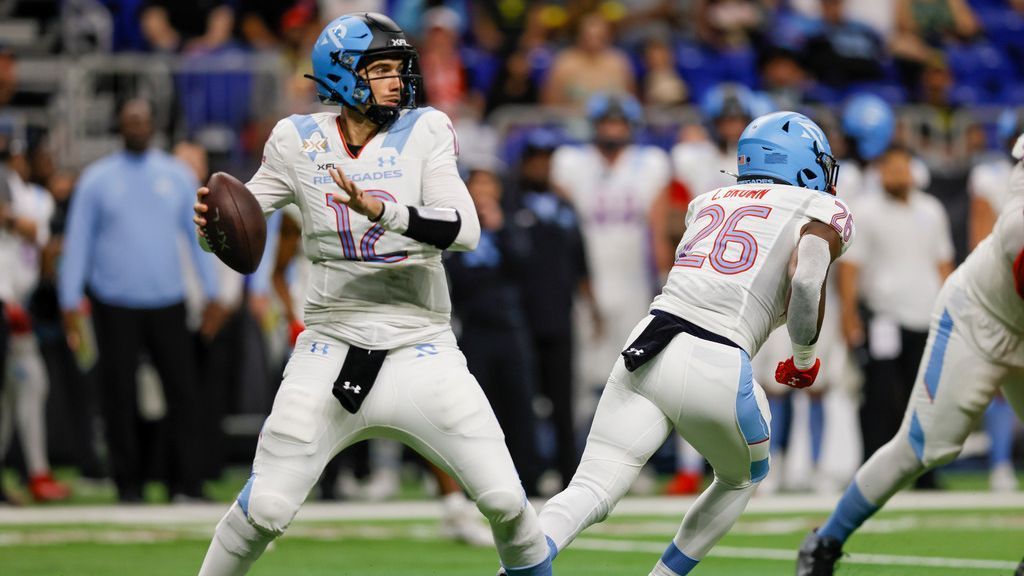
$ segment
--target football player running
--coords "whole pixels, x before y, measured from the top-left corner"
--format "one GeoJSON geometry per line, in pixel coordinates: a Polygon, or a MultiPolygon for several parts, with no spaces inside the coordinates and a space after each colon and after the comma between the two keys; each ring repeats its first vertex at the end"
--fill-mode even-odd
{"type": "MultiPolygon", "coordinates": [[[[418,78],[414,73],[417,55],[400,28],[385,15],[364,13],[343,16],[329,23],[317,39],[313,52],[313,79],[322,102],[342,106],[341,112],[294,115],[278,123],[265,146],[263,164],[247,185],[267,214],[294,202],[301,211],[304,251],[313,264],[304,317],[307,328],[298,338],[270,414],[261,433],[250,478],[218,526],[200,571],[201,576],[243,575],[271,541],[284,532],[331,457],[353,443],[373,436],[402,440],[457,479],[490,522],[500,558],[511,575],[551,575],[549,548],[532,507],[528,504],[496,418],[460,352],[450,326],[450,302],[441,257],[442,250],[473,250],[481,233],[472,201],[456,170],[457,140],[448,116],[430,108],[416,108],[418,78]]],[[[195,221],[201,229],[206,223],[202,188],[195,221]]]]}
{"type": "Polygon", "coordinates": [[[822,130],[806,116],[792,112],[780,112],[756,118],[743,132],[738,145],[739,178],[736,185],[713,190],[694,199],[687,214],[686,231],[677,250],[677,259],[663,290],[650,307],[650,314],[635,327],[607,381],[580,466],[567,489],[550,500],[541,511],[541,526],[559,550],[569,545],[582,530],[605,519],[636,477],[643,465],[674,429],[706,457],[714,469],[715,479],[684,517],[680,529],[650,573],[654,576],[677,576],[689,573],[736,521],[769,467],[769,412],[764,394],[751,375],[750,361],[773,329],[787,321],[794,356],[778,364],[776,379],[798,389],[812,384],[821,365],[814,352],[824,305],[823,287],[831,264],[847,247],[855,234],[852,218],[845,204],[833,195],[837,168],[822,130]]]}
{"type": "MultiPolygon", "coordinates": [[[[945,282],[933,310],[927,346],[918,371],[912,395],[899,432],[860,468],[826,523],[806,536],[798,554],[797,576],[832,575],[846,540],[898,491],[919,474],[954,460],[963,448],[964,441],[999,389],[1020,418],[1024,416],[1024,160],[1024,133],[1012,148],[1016,164],[1009,175],[1008,198],[991,232],[945,282]]],[[[1024,575],[1024,561],[1016,574],[1024,575]]]]}

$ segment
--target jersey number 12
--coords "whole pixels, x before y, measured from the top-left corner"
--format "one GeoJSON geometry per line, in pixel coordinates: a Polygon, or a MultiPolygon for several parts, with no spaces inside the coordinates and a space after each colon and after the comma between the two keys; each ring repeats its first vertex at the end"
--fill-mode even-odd
{"type": "MultiPolygon", "coordinates": [[[[350,211],[347,205],[333,201],[332,194],[326,194],[326,204],[335,211],[338,235],[341,242],[343,254],[346,260],[369,262],[395,263],[407,259],[407,251],[400,251],[384,254],[376,254],[376,244],[386,231],[378,224],[371,225],[357,244],[351,230],[350,211]]],[[[382,190],[364,190],[365,193],[379,200],[395,202],[395,198],[387,192],[382,190]]]]}

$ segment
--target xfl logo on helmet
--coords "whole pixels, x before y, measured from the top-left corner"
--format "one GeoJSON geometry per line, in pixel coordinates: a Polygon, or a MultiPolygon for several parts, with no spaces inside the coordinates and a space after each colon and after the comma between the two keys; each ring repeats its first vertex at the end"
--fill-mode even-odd
{"type": "Polygon", "coordinates": [[[402,38],[394,38],[389,41],[389,47],[395,47],[399,46],[404,47],[408,47],[409,45],[406,39],[402,38]]]}
{"type": "Polygon", "coordinates": [[[808,122],[797,121],[796,123],[803,129],[801,136],[803,138],[811,139],[817,143],[819,150],[825,150],[824,144],[827,140],[824,133],[819,127],[812,123],[808,122]]]}

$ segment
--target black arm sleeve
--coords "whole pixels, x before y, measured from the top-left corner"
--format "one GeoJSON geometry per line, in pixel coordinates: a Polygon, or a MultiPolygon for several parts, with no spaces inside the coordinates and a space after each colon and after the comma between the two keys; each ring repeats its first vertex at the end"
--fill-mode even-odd
{"type": "Polygon", "coordinates": [[[461,228],[461,217],[456,210],[409,206],[409,224],[403,235],[416,241],[432,245],[443,250],[451,246],[457,237],[461,228]]]}

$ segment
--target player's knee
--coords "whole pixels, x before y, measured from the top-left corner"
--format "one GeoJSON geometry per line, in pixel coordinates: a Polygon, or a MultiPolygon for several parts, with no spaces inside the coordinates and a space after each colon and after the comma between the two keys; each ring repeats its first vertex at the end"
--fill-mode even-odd
{"type": "Polygon", "coordinates": [[[228,552],[239,557],[248,557],[255,551],[259,550],[274,538],[277,534],[266,532],[251,523],[239,505],[235,504],[221,520],[216,529],[215,536],[228,552]]]}
{"type": "Polygon", "coordinates": [[[482,493],[476,500],[476,506],[491,524],[508,522],[522,514],[526,506],[525,494],[521,489],[501,488],[482,493]]]}
{"type": "Polygon", "coordinates": [[[280,535],[287,529],[297,512],[300,504],[296,503],[275,494],[262,493],[264,494],[254,495],[249,499],[247,512],[249,520],[258,528],[275,535],[280,535]]]}
{"type": "Polygon", "coordinates": [[[898,438],[902,448],[903,459],[906,460],[908,454],[913,454],[915,469],[930,469],[950,463],[959,455],[962,449],[962,443],[951,442],[940,437],[927,437],[921,429],[912,429],[907,435],[899,434],[898,438]]]}
{"type": "Polygon", "coordinates": [[[924,457],[921,461],[922,466],[926,469],[930,469],[942,466],[955,460],[961,451],[962,446],[943,446],[939,447],[931,447],[925,452],[924,457]]]}

